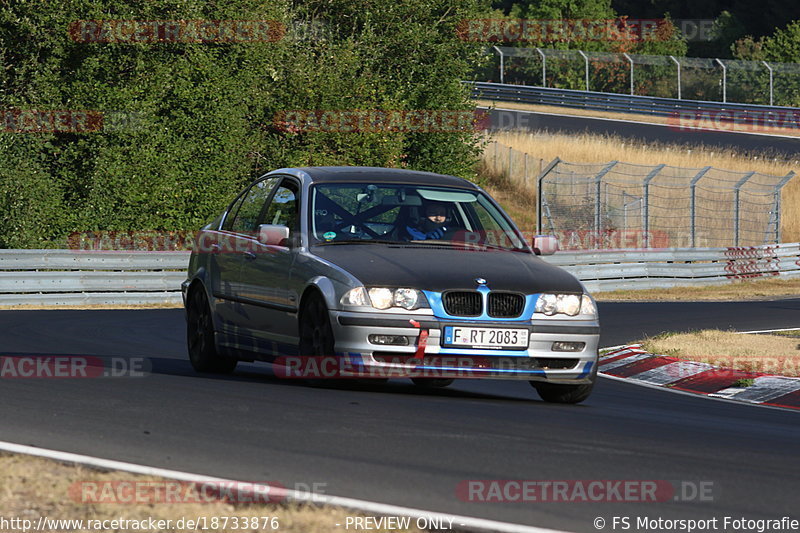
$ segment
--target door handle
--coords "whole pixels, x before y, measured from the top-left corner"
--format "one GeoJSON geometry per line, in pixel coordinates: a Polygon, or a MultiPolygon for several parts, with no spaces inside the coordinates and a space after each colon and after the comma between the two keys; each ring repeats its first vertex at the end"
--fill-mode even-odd
{"type": "Polygon", "coordinates": [[[256,253],[255,253],[251,251],[246,251],[245,250],[244,255],[247,260],[255,260],[257,257],[256,253]]]}
{"type": "Polygon", "coordinates": [[[211,253],[216,254],[218,254],[220,251],[220,245],[215,243],[210,245],[210,249],[211,253]]]}

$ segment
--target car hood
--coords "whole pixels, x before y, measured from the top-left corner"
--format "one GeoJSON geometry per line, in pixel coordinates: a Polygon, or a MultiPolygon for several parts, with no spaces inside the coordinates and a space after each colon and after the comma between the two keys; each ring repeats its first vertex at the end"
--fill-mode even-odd
{"type": "Polygon", "coordinates": [[[532,294],[544,292],[582,292],[583,288],[576,278],[561,268],[548,264],[534,254],[517,252],[460,250],[422,245],[416,246],[399,246],[376,244],[314,246],[313,254],[346,270],[367,286],[407,287],[440,292],[449,289],[475,289],[477,285],[476,278],[484,278],[490,290],[507,290],[532,294]]]}

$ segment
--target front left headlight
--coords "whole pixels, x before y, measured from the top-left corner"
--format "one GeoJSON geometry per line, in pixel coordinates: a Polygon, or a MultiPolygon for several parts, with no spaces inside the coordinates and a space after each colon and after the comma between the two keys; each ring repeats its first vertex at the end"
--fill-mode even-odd
{"type": "Polygon", "coordinates": [[[427,300],[423,292],[416,289],[408,288],[394,288],[374,287],[367,289],[364,287],[357,287],[348,291],[341,299],[341,303],[345,305],[358,306],[370,306],[382,310],[397,307],[409,310],[417,309],[423,307],[429,307],[427,300]]]}
{"type": "Polygon", "coordinates": [[[596,307],[591,297],[585,294],[581,295],[571,294],[549,294],[545,293],[539,295],[535,308],[535,313],[540,313],[550,316],[558,314],[564,314],[568,316],[586,315],[595,316],[597,315],[596,307]]]}

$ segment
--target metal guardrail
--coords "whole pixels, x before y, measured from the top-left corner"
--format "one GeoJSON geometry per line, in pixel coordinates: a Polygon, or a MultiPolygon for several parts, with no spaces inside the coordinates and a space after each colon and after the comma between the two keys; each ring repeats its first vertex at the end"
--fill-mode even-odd
{"type": "Polygon", "coordinates": [[[714,121],[743,123],[750,121],[763,122],[768,113],[782,112],[781,124],[785,127],[800,127],[797,123],[787,124],[785,118],[790,117],[796,122],[796,117],[800,117],[800,108],[771,106],[678,99],[596,92],[483,82],[464,82],[472,87],[472,97],[477,99],[547,105],[580,109],[642,114],[670,117],[682,112],[700,113],[705,112],[714,112],[714,121]]]}
{"type": "Polygon", "coordinates": [[[800,277],[800,243],[783,244],[748,247],[695,248],[674,248],[642,250],[596,251],[579,251],[559,252],[552,256],[543,257],[547,262],[562,267],[580,279],[591,292],[628,289],[654,289],[678,286],[697,286],[723,284],[738,280],[800,277]]]}
{"type": "Polygon", "coordinates": [[[49,306],[72,305],[100,305],[177,304],[181,302],[180,283],[185,280],[190,252],[146,252],[59,250],[0,250],[0,306],[19,306],[30,305],[49,306]]]}
{"type": "MultiPolygon", "coordinates": [[[[180,284],[185,278],[189,252],[140,252],[41,250],[0,250],[0,306],[35,306],[173,304],[181,304],[180,284]]],[[[800,242],[770,246],[718,248],[677,248],[642,250],[560,252],[543,258],[548,262],[562,267],[583,281],[590,291],[629,289],[663,288],[681,285],[704,285],[721,284],[741,279],[800,276],[800,242]]]]}

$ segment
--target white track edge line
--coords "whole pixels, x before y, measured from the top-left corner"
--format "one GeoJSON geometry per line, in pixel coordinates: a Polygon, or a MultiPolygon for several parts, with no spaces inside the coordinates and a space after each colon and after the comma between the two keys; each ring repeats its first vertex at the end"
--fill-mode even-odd
{"type": "MultiPolygon", "coordinates": [[[[571,117],[575,118],[618,122],[645,125],[666,127],[671,129],[676,126],[669,124],[611,118],[568,114],[515,109],[495,107],[491,108],[483,106],[477,106],[477,109],[520,112],[522,113],[537,114],[559,117],[571,117]]],[[[702,128],[690,126],[685,126],[681,128],[681,132],[687,131],[692,132],[725,133],[733,133],[743,135],[773,137],[784,139],[789,139],[800,140],[798,136],[783,135],[759,132],[752,132],[729,130],[718,130],[702,128]]]]}
{"type": "Polygon", "coordinates": [[[773,332],[792,331],[796,331],[800,330],[800,328],[783,328],[779,329],[758,330],[746,331],[740,331],[734,333],[743,334],[767,333],[773,332]]]}
{"type": "Polygon", "coordinates": [[[287,489],[277,490],[271,486],[203,475],[113,460],[13,443],[0,440],[0,451],[36,456],[63,462],[82,464],[98,468],[118,470],[143,475],[149,475],[190,482],[204,482],[233,483],[256,490],[263,494],[280,494],[293,501],[330,505],[384,515],[398,515],[409,516],[413,518],[430,517],[452,520],[455,528],[508,533],[568,533],[563,531],[511,523],[424,510],[351,498],[303,492],[287,489]]]}

